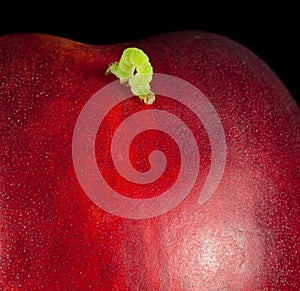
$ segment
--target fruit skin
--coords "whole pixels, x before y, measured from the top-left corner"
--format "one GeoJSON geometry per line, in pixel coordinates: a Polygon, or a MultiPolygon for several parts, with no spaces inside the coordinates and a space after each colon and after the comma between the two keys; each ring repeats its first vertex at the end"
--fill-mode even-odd
{"type": "MultiPolygon", "coordinates": [[[[0,154],[1,158],[0,185],[1,193],[0,286],[4,290],[298,290],[300,286],[300,217],[299,213],[300,187],[300,110],[292,96],[270,67],[245,47],[226,37],[203,31],[177,31],[130,42],[95,46],[49,35],[35,34],[20,34],[1,36],[0,41],[0,85],[1,135],[0,154]],[[109,63],[118,60],[123,50],[131,46],[139,47],[146,52],[156,73],[162,73],[182,78],[197,87],[207,96],[219,115],[226,133],[227,151],[226,167],[222,180],[212,198],[201,206],[197,202],[209,165],[209,158],[203,160],[203,170],[199,175],[195,186],[188,197],[174,209],[158,217],[138,220],[121,218],[106,212],[92,202],[80,187],[72,163],[72,137],[76,120],[85,103],[100,89],[116,79],[104,74],[109,63]]],[[[108,127],[121,120],[133,109],[142,110],[149,107],[133,97],[117,108],[108,127]]],[[[191,122],[190,126],[200,129],[198,140],[200,149],[209,156],[209,142],[200,125],[191,122]]],[[[151,108],[164,107],[167,99],[157,98],[151,108]]],[[[164,179],[158,190],[167,188],[164,179]]],[[[154,145],[145,141],[144,149],[154,145]]],[[[106,168],[112,184],[114,178],[106,168]]],[[[181,119],[188,118],[183,112],[181,119]]],[[[173,165],[180,159],[176,156],[173,165]]],[[[98,144],[95,149],[102,151],[98,144]]],[[[168,152],[168,142],[164,146],[168,152]]]]}

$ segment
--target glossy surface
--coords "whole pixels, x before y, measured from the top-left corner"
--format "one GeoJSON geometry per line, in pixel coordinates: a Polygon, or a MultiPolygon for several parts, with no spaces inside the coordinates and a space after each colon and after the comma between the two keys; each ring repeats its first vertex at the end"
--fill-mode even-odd
{"type": "MultiPolygon", "coordinates": [[[[300,189],[300,109],[282,83],[266,64],[244,47],[224,37],[204,32],[191,31],[166,34],[134,42],[102,46],[93,46],[45,35],[13,35],[0,37],[0,128],[1,132],[0,155],[1,224],[0,249],[1,260],[0,285],[3,290],[244,290],[296,290],[300,288],[299,268],[300,264],[299,213],[300,189]],[[97,134],[95,151],[99,168],[111,186],[123,195],[138,199],[156,197],[168,189],[176,180],[181,161],[179,147],[170,136],[160,131],[150,130],[137,136],[130,146],[130,158],[136,168],[142,171],[149,169],[148,156],[153,149],[160,149],[166,154],[167,169],[157,181],[149,185],[133,184],[123,179],[116,170],[110,155],[111,139],[119,124],[133,113],[149,109],[159,109],[171,112],[189,127],[199,147],[200,167],[196,182],[190,194],[177,207],[162,215],[146,219],[129,219],[110,214],[93,203],[82,189],[75,172],[72,157],[72,139],[77,118],[85,105],[96,92],[116,79],[104,74],[108,64],[118,59],[124,49],[130,46],[140,47],[148,54],[155,72],[178,77],[189,82],[203,92],[217,112],[225,132],[227,147],[226,167],[220,184],[211,199],[201,205],[197,203],[211,165],[211,144],[204,126],[190,109],[165,96],[159,96],[151,107],[142,103],[137,97],[130,98],[117,105],[106,117],[97,134]]],[[[144,123],[156,118],[150,114],[144,123]]]]}

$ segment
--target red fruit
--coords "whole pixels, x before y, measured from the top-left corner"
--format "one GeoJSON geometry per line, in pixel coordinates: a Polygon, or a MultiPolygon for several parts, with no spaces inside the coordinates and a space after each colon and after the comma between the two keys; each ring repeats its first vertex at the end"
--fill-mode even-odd
{"type": "Polygon", "coordinates": [[[95,46],[49,35],[29,34],[6,35],[0,38],[1,162],[0,179],[1,199],[0,274],[0,290],[300,290],[300,217],[299,213],[300,191],[300,110],[294,99],[270,67],[245,47],[223,36],[199,31],[181,31],[154,36],[132,42],[95,46]],[[109,64],[120,59],[123,49],[133,46],[140,48],[148,55],[155,74],[151,83],[157,98],[152,105],[146,105],[130,93],[129,87],[119,83],[115,76],[104,74],[109,64]],[[150,171],[149,156],[154,149],[164,152],[151,155],[153,166],[150,171]],[[134,168],[148,176],[135,173],[128,164],[129,158],[134,168]]]}

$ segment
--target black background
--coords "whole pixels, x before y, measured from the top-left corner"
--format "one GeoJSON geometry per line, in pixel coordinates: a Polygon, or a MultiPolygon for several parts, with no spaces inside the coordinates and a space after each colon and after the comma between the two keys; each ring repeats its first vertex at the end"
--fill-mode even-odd
{"type": "Polygon", "coordinates": [[[300,97],[299,66],[299,57],[300,47],[299,43],[300,31],[298,7],[286,1],[282,2],[267,4],[262,0],[258,3],[241,1],[236,4],[223,3],[229,1],[215,2],[191,2],[186,1],[176,2],[149,2],[142,1],[135,4],[131,2],[119,2],[109,1],[91,2],[87,1],[77,2],[65,2],[61,1],[57,3],[53,1],[49,2],[40,1],[34,4],[24,1],[20,3],[10,3],[2,4],[0,22],[0,35],[23,32],[35,32],[52,34],[91,44],[105,44],[133,40],[165,32],[189,29],[196,29],[218,33],[232,38],[250,49],[267,63],[275,72],[284,83],[299,104],[300,97]]]}

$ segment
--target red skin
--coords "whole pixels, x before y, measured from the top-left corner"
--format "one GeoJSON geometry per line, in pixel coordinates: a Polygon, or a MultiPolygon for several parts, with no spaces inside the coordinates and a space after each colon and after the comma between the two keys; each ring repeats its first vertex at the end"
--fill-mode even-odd
{"type": "MultiPolygon", "coordinates": [[[[266,64],[246,48],[223,36],[195,31],[186,31],[166,34],[133,42],[98,46],[79,43],[71,40],[45,35],[9,35],[0,37],[0,126],[1,130],[0,207],[1,222],[0,251],[0,290],[243,290],[300,290],[300,215],[299,211],[300,193],[300,109],[284,85],[266,64]],[[208,202],[202,205],[196,203],[209,167],[209,142],[199,123],[193,121],[185,111],[180,118],[190,122],[191,129],[198,132],[197,141],[204,155],[196,185],[186,199],[175,208],[161,216],[139,220],[122,218],[106,212],[91,201],[82,189],[77,179],[72,162],[72,136],[76,120],[85,103],[100,89],[117,78],[103,75],[109,63],[119,60],[122,51],[129,46],[139,47],[147,53],[155,72],[180,77],[197,87],[209,98],[219,115],[225,131],[227,146],[227,160],[224,174],[217,190],[208,202]]],[[[121,121],[128,110],[142,110],[146,108],[165,108],[165,97],[157,98],[153,105],[144,105],[136,96],[122,103],[107,123],[109,131],[113,132],[115,124],[121,121]]],[[[163,136],[161,143],[171,160],[169,180],[178,172],[179,157],[163,136]]],[[[161,136],[154,133],[144,141],[143,149],[152,149],[161,136]]],[[[109,166],[106,171],[111,184],[123,191],[126,186],[116,185],[117,174],[109,166]]],[[[155,188],[159,193],[169,186],[163,179],[155,188]]],[[[131,152],[137,158],[144,153],[137,145],[131,152]]],[[[143,187],[144,196],[156,195],[151,188],[143,187]]],[[[99,156],[109,163],[109,158],[101,154],[101,146],[96,146],[99,156]]],[[[168,110],[176,112],[175,105],[168,110]]]]}

